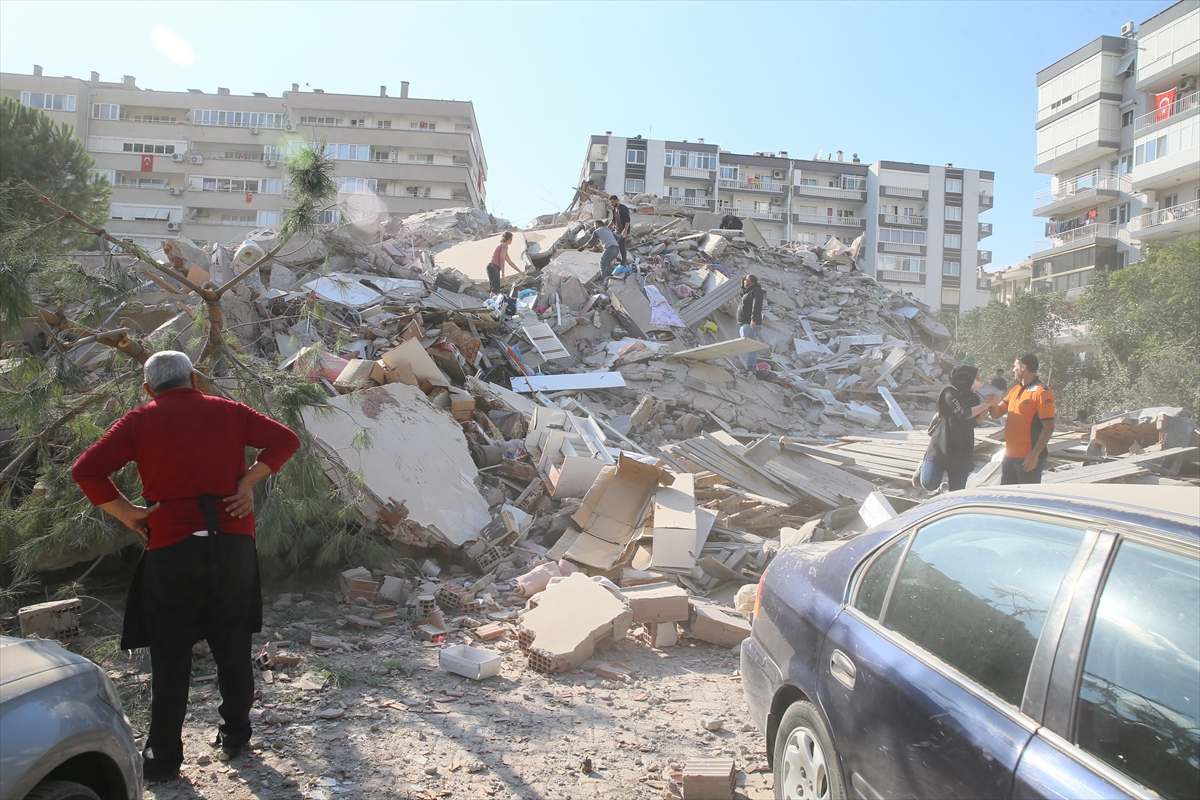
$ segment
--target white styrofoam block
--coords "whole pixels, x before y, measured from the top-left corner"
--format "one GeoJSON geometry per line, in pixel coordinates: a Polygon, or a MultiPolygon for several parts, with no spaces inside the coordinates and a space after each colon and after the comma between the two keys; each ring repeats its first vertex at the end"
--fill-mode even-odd
{"type": "Polygon", "coordinates": [[[476,680],[480,680],[499,674],[502,660],[500,655],[465,645],[457,645],[445,648],[439,652],[439,665],[441,669],[476,680]]]}

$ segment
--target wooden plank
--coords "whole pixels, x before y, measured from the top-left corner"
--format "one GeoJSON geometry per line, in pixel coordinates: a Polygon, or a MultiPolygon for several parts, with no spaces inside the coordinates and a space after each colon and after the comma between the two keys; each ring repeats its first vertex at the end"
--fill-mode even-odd
{"type": "Polygon", "coordinates": [[[541,392],[576,391],[591,389],[613,389],[622,388],[626,385],[622,374],[618,372],[590,372],[559,375],[536,375],[514,378],[510,381],[513,391],[522,393],[541,392]]]}
{"type": "Polygon", "coordinates": [[[734,458],[715,443],[700,438],[687,440],[676,445],[677,450],[688,459],[717,474],[734,485],[783,505],[790,505],[796,498],[777,484],[774,480],[734,458]]]}
{"type": "Polygon", "coordinates": [[[770,345],[760,341],[743,337],[685,350],[673,354],[673,357],[690,360],[709,361],[731,356],[741,355],[752,352],[757,352],[770,349],[770,345]]]}
{"type": "Polygon", "coordinates": [[[555,334],[549,324],[539,322],[539,324],[524,326],[522,331],[539,354],[546,360],[572,357],[569,352],[555,334]]]}

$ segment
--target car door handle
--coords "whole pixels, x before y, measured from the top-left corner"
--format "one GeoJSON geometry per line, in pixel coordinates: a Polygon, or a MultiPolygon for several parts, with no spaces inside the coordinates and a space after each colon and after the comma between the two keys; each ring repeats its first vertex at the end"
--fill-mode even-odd
{"type": "Polygon", "coordinates": [[[840,682],[848,688],[853,689],[856,681],[856,669],[854,664],[846,654],[839,650],[835,649],[832,653],[830,663],[830,670],[832,675],[840,682]]]}

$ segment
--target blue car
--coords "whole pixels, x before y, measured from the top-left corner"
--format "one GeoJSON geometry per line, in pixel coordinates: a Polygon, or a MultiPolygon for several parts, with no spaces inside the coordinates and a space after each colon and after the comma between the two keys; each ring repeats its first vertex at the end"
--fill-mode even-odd
{"type": "Polygon", "coordinates": [[[777,555],[760,582],[752,633],[741,648],[742,683],[749,710],[763,735],[779,798],[1123,798],[1200,796],[1200,488],[1132,485],[1048,485],[959,492],[929,501],[865,533],[847,539],[790,547],[777,555]]]}

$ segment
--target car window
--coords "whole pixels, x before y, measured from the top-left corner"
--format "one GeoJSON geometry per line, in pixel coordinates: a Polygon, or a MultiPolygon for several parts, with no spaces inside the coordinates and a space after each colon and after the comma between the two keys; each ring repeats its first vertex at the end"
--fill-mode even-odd
{"type": "Polygon", "coordinates": [[[902,565],[882,623],[975,680],[1012,705],[1020,705],[1034,652],[1047,613],[1069,564],[1082,539],[1084,531],[1050,523],[997,515],[962,514],[940,519],[919,530],[902,565]]]}
{"type": "Polygon", "coordinates": [[[1198,560],[1132,541],[1123,541],[1101,592],[1088,645],[1078,702],[1075,743],[1163,797],[1194,797],[1200,784],[1200,624],[1196,618],[1200,602],[1200,566],[1198,560]]]}
{"type": "Polygon", "coordinates": [[[893,574],[910,536],[905,535],[881,551],[865,570],[859,583],[854,606],[872,619],[878,620],[893,574]]]}

